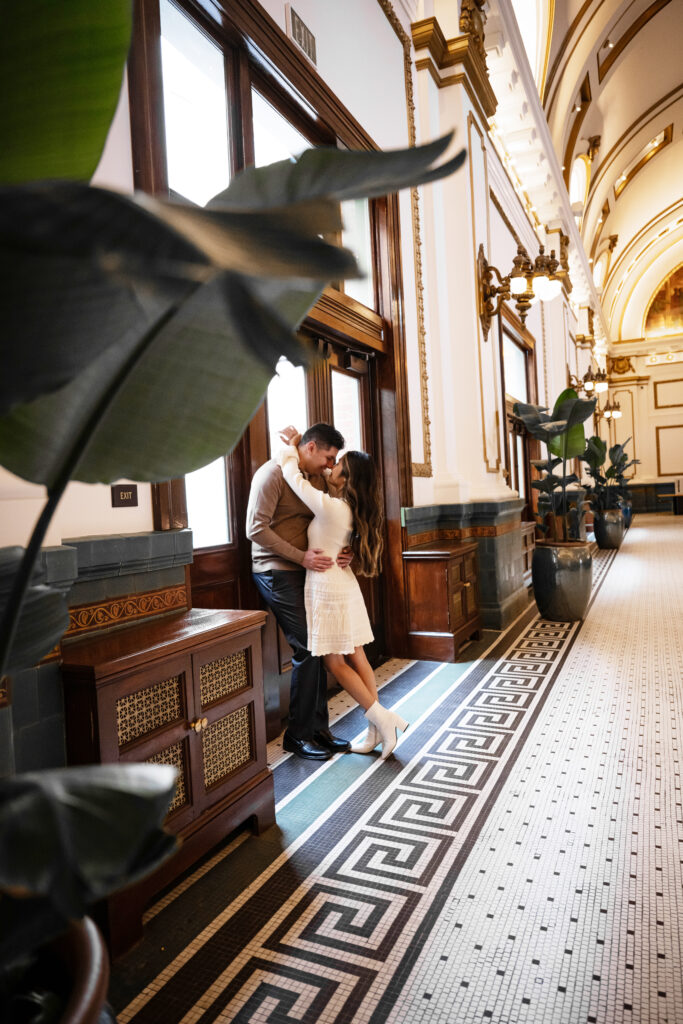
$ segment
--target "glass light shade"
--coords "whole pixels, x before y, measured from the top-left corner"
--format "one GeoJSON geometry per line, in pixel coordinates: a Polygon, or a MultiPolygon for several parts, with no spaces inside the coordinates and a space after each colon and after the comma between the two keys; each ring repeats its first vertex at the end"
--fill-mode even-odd
{"type": "Polygon", "coordinates": [[[598,381],[595,385],[595,389],[596,393],[603,393],[607,391],[609,386],[606,381],[598,381]]]}
{"type": "Polygon", "coordinates": [[[583,387],[586,392],[591,392],[595,386],[594,381],[589,379],[590,380],[584,381],[583,387]]]}
{"type": "Polygon", "coordinates": [[[544,301],[551,301],[560,295],[562,289],[562,285],[560,281],[555,279],[550,279],[547,281],[546,290],[547,294],[544,299],[544,301]]]}
{"type": "Polygon", "coordinates": [[[611,409],[605,409],[604,412],[604,417],[608,419],[611,417],[612,413],[611,409]]]}
{"type": "Polygon", "coordinates": [[[524,293],[527,289],[527,279],[522,275],[518,276],[512,276],[510,280],[510,291],[512,295],[519,295],[524,293]]]}
{"type": "Polygon", "coordinates": [[[534,277],[533,284],[534,293],[537,298],[543,301],[547,301],[549,296],[548,291],[550,283],[546,275],[534,277]]]}
{"type": "Polygon", "coordinates": [[[612,411],[612,418],[614,419],[621,418],[622,416],[622,412],[620,408],[618,408],[612,411]]]}

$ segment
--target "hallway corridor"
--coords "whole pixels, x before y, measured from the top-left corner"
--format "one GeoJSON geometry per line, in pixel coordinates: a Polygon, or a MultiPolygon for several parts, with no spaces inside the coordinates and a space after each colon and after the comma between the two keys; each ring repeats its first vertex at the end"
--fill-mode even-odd
{"type": "MultiPolygon", "coordinates": [[[[380,669],[383,699],[412,723],[391,760],[347,754],[319,766],[297,760],[272,745],[278,825],[259,838],[243,833],[149,910],[144,941],[115,966],[111,993],[121,1024],[339,1022],[444,1022],[574,1022],[677,1024],[683,1020],[683,810],[680,739],[683,718],[683,517],[639,515],[618,553],[600,551],[594,559],[594,593],[586,621],[569,625],[539,620],[534,604],[476,660],[447,665],[391,660],[380,669]]],[[[333,699],[337,733],[352,738],[364,730],[362,716],[343,695],[333,699]]]]}

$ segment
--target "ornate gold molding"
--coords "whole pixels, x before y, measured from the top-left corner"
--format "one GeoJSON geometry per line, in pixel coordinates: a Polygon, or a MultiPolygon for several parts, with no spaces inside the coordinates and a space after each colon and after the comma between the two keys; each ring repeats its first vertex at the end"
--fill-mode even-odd
{"type": "Polygon", "coordinates": [[[663,131],[663,135],[660,141],[656,145],[651,147],[626,175],[622,177],[614,187],[614,191],[615,199],[618,199],[640,170],[655,156],[664,148],[672,142],[673,134],[673,123],[670,123],[663,131]]]}
{"type": "MultiPolygon", "coordinates": [[[[421,413],[423,440],[423,462],[412,462],[412,476],[430,478],[433,474],[432,464],[429,407],[429,381],[427,363],[426,340],[424,309],[424,297],[421,230],[419,193],[417,188],[410,188],[417,316],[418,351],[420,376],[421,413]]],[[[415,107],[412,67],[411,40],[401,23],[391,3],[387,0],[377,0],[402,46],[404,59],[404,73],[409,145],[416,146],[415,107]]]]}
{"type": "Polygon", "coordinates": [[[683,430],[683,423],[678,424],[660,425],[655,427],[657,462],[657,476],[678,476],[683,475],[683,456],[681,456],[681,465],[679,469],[667,472],[662,472],[661,465],[660,432],[664,430],[683,430]]]}
{"type": "Polygon", "coordinates": [[[92,604],[86,604],[74,607],[69,610],[70,625],[62,639],[67,641],[84,633],[122,625],[134,621],[187,607],[187,596],[184,583],[175,586],[159,590],[129,595],[92,604]]]}
{"type": "Polygon", "coordinates": [[[607,355],[607,373],[609,377],[613,374],[620,375],[624,375],[629,372],[636,373],[636,370],[631,361],[631,357],[625,356],[612,357],[607,355]]]}
{"type": "Polygon", "coordinates": [[[427,49],[430,56],[416,60],[416,68],[429,70],[438,88],[444,88],[457,83],[469,86],[468,92],[485,118],[494,116],[498,101],[489,81],[482,42],[478,34],[466,34],[447,41],[444,36],[435,18],[431,17],[414,23],[411,28],[415,49],[427,49]],[[454,74],[442,74],[452,68],[460,69],[454,74]]]}
{"type": "MultiPolygon", "coordinates": [[[[603,61],[598,55],[598,79],[600,84],[626,47],[645,25],[671,1],[669,0],[655,0],[651,5],[637,18],[620,38],[615,42],[613,47],[608,49],[603,61]]],[[[605,51],[603,46],[597,53],[605,51]]]]}

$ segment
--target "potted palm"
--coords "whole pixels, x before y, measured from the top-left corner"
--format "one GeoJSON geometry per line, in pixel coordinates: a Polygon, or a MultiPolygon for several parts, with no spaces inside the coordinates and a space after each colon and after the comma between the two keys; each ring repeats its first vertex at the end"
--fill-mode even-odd
{"type": "Polygon", "coordinates": [[[637,459],[630,459],[624,448],[632,438],[628,437],[622,444],[616,444],[609,449],[609,457],[611,465],[607,475],[609,476],[610,470],[614,469],[614,477],[619,495],[621,509],[624,517],[625,529],[631,526],[633,510],[632,501],[632,493],[628,487],[629,478],[625,475],[627,470],[641,461],[637,459]]]}
{"type": "Polygon", "coordinates": [[[7,1024],[80,1024],[113,1019],[102,1014],[107,992],[108,961],[99,933],[86,914],[89,905],[134,882],[158,866],[176,848],[176,839],[161,828],[174,792],[176,770],[170,766],[135,764],[80,767],[24,774],[0,781],[0,1019],[7,1024]]]}
{"type": "MultiPolygon", "coordinates": [[[[625,527],[625,519],[622,511],[620,490],[617,481],[617,472],[613,464],[603,472],[607,457],[607,442],[596,435],[587,440],[585,452],[580,456],[587,466],[587,472],[591,479],[589,498],[593,513],[595,539],[600,549],[618,549],[622,543],[625,527]]],[[[615,452],[614,447],[609,453],[615,452]]]]}
{"type": "Polygon", "coordinates": [[[536,602],[543,617],[554,621],[575,621],[583,617],[589,601],[592,577],[592,560],[588,544],[580,539],[585,507],[582,491],[575,486],[580,482],[576,474],[567,472],[567,463],[582,454],[585,448],[584,422],[592,415],[596,399],[580,399],[574,389],[567,389],[558,396],[551,414],[546,407],[515,403],[514,412],[524,423],[530,434],[545,445],[547,454],[545,460],[534,460],[532,464],[543,475],[531,484],[538,493],[537,525],[544,537],[536,545],[532,561],[532,580],[536,602]]]}

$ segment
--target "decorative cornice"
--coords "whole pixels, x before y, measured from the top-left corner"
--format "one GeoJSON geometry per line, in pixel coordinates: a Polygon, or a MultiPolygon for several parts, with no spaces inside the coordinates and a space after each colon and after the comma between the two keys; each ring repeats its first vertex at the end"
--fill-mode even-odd
{"type": "Polygon", "coordinates": [[[386,352],[383,321],[379,314],[364,307],[354,299],[335,289],[327,287],[307,316],[309,320],[350,335],[371,349],[382,353],[386,352]]]}
{"type": "Polygon", "coordinates": [[[462,83],[464,79],[468,82],[486,118],[494,116],[497,105],[497,99],[489,81],[487,67],[481,52],[477,36],[472,34],[463,35],[447,41],[444,36],[435,18],[431,17],[415,23],[411,27],[415,50],[428,49],[429,57],[416,60],[417,70],[428,69],[439,88],[462,83]],[[452,69],[459,69],[456,73],[445,73],[452,69]]]}

